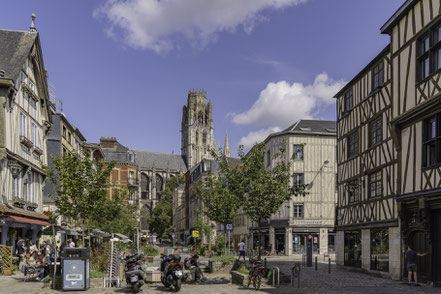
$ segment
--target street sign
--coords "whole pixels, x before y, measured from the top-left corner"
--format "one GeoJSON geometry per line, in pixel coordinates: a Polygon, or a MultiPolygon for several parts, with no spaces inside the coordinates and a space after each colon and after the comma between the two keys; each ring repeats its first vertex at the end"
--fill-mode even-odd
{"type": "Polygon", "coordinates": [[[156,237],[157,235],[157,233],[153,233],[153,236],[156,237]]]}
{"type": "Polygon", "coordinates": [[[199,231],[192,231],[192,237],[199,237],[199,231]]]}
{"type": "Polygon", "coordinates": [[[232,224],[227,224],[226,228],[228,229],[226,230],[232,230],[232,224]]]}

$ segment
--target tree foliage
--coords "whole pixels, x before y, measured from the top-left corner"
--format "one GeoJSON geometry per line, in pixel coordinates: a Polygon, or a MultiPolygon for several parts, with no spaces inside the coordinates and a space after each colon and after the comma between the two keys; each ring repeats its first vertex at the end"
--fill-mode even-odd
{"type": "Polygon", "coordinates": [[[51,156],[54,167],[45,166],[44,168],[48,174],[51,182],[57,187],[55,195],[49,195],[54,201],[54,203],[57,208],[57,214],[75,221],[76,224],[83,227],[90,222],[98,222],[102,220],[105,214],[103,208],[107,199],[107,189],[109,185],[109,176],[114,166],[114,162],[94,162],[85,154],[84,156],[74,155],[65,155],[61,157],[51,156]]]}
{"type": "Polygon", "coordinates": [[[179,186],[183,184],[185,180],[184,175],[177,175],[179,176],[172,177],[168,179],[166,185],[165,189],[158,193],[157,197],[160,199],[156,204],[152,211],[152,215],[148,217],[149,229],[151,232],[156,233],[162,238],[168,238],[173,229],[173,195],[179,186]]]}
{"type": "Polygon", "coordinates": [[[219,169],[217,173],[215,174],[210,171],[207,174],[198,184],[196,188],[196,194],[198,198],[202,200],[203,204],[202,211],[209,219],[225,226],[233,222],[234,217],[240,208],[241,198],[237,193],[234,193],[235,184],[230,181],[237,181],[237,171],[230,169],[227,158],[220,152],[212,152],[219,169]]]}

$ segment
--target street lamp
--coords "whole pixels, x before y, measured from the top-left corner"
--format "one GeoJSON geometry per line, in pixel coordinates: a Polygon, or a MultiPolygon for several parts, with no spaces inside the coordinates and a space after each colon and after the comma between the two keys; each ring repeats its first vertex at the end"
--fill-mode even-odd
{"type": "Polygon", "coordinates": [[[312,189],[314,180],[315,180],[319,173],[321,173],[325,165],[329,164],[329,160],[325,160],[319,170],[316,174],[313,179],[306,187],[307,190],[311,190],[312,189]]]}

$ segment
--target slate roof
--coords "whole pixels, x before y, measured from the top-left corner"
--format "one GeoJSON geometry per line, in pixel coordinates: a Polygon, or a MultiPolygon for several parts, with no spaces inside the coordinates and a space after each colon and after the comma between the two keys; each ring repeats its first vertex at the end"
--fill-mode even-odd
{"type": "Polygon", "coordinates": [[[130,160],[129,153],[127,152],[117,152],[113,150],[106,149],[102,149],[103,154],[104,156],[104,160],[110,162],[110,161],[123,162],[129,163],[132,162],[132,163],[134,162],[130,160]]]}
{"type": "Polygon", "coordinates": [[[186,171],[187,169],[184,159],[181,155],[173,154],[169,154],[154,152],[133,150],[135,157],[135,162],[141,166],[141,168],[148,168],[150,169],[154,167],[158,169],[168,170],[175,170],[186,171]]]}
{"type": "Polygon", "coordinates": [[[240,165],[243,162],[238,158],[228,157],[227,159],[228,165],[230,169],[233,169],[240,165]]]}
{"type": "Polygon", "coordinates": [[[9,78],[15,81],[18,77],[21,69],[26,60],[35,41],[39,33],[33,32],[1,30],[0,31],[0,70],[5,70],[5,78],[9,78]]]}
{"type": "Polygon", "coordinates": [[[270,138],[274,136],[282,135],[287,134],[312,135],[321,135],[336,136],[336,121],[314,120],[300,120],[295,123],[283,131],[271,134],[267,137],[266,142],[270,138]]]}

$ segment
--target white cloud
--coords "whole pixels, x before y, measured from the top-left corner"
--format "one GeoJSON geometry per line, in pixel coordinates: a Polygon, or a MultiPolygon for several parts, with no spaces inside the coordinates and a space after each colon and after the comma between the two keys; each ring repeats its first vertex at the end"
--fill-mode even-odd
{"type": "Polygon", "coordinates": [[[322,107],[325,107],[335,102],[333,97],[343,86],[346,83],[342,81],[335,81],[329,77],[325,72],[317,75],[312,85],[305,85],[295,82],[291,84],[285,81],[280,81],[276,83],[269,83],[265,89],[261,91],[258,99],[249,110],[238,114],[234,113],[231,114],[233,123],[243,125],[270,126],[287,126],[300,119],[310,119],[314,117],[322,107]]]}
{"type": "Polygon", "coordinates": [[[309,85],[304,85],[301,83],[289,83],[285,81],[280,81],[276,83],[269,83],[264,90],[262,90],[257,101],[253,104],[249,110],[238,114],[230,114],[234,123],[241,125],[246,125],[263,126],[263,128],[251,132],[246,136],[241,138],[239,144],[244,145],[245,149],[249,149],[255,142],[261,142],[271,133],[277,132],[301,119],[312,119],[317,118],[320,114],[320,110],[336,102],[333,96],[347,83],[343,81],[336,81],[332,79],[325,73],[318,74],[313,83],[309,85]]]}
{"type": "Polygon", "coordinates": [[[269,134],[281,131],[282,129],[279,127],[270,127],[266,128],[263,128],[257,131],[253,131],[247,134],[249,135],[246,136],[241,138],[239,142],[239,145],[243,145],[245,150],[249,150],[255,143],[259,143],[266,139],[269,134]]]}
{"type": "Polygon", "coordinates": [[[203,48],[207,43],[216,39],[219,32],[233,32],[240,25],[246,33],[250,33],[258,22],[266,19],[261,13],[266,9],[281,9],[307,2],[308,0],[188,0],[107,0],[104,5],[94,11],[95,18],[102,16],[111,24],[106,30],[109,36],[116,39],[122,38],[125,43],[134,48],[147,49],[153,50],[158,53],[163,53],[172,49],[175,45],[176,37],[186,39],[196,48],[203,48]]]}

